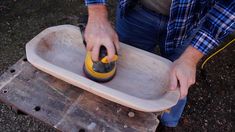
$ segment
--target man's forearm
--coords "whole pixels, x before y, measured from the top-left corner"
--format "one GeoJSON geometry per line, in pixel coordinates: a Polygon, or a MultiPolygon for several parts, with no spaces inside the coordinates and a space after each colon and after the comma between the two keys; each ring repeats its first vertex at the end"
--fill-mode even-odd
{"type": "Polygon", "coordinates": [[[108,19],[108,13],[107,9],[105,5],[97,4],[93,4],[95,5],[89,5],[88,7],[89,21],[95,20],[93,19],[95,18],[104,19],[108,19]]]}
{"type": "Polygon", "coordinates": [[[191,46],[189,46],[184,52],[181,56],[180,58],[184,60],[189,62],[194,65],[198,65],[197,64],[203,56],[203,55],[204,54],[195,48],[191,46]]]}
{"type": "Polygon", "coordinates": [[[116,33],[112,27],[111,24],[108,19],[108,12],[106,6],[103,4],[89,4],[88,7],[88,14],[89,12],[88,22],[85,30],[84,37],[87,43],[87,45],[86,47],[88,51],[91,51],[93,61],[98,61],[99,54],[99,50],[102,45],[105,46],[108,51],[108,60],[112,60],[115,54],[115,48],[118,49],[119,49],[119,42],[118,37],[116,33]]]}

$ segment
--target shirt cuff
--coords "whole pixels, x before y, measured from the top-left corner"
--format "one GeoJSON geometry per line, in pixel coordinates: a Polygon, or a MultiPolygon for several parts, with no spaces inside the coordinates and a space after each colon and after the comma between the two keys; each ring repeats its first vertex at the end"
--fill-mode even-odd
{"type": "Polygon", "coordinates": [[[192,46],[201,52],[205,55],[207,55],[211,50],[219,45],[219,42],[216,40],[215,40],[213,36],[212,36],[208,33],[202,30],[199,30],[196,34],[194,38],[192,39],[191,44],[192,46]]]}
{"type": "Polygon", "coordinates": [[[107,0],[85,0],[85,5],[87,6],[95,4],[99,4],[106,5],[107,0]]]}

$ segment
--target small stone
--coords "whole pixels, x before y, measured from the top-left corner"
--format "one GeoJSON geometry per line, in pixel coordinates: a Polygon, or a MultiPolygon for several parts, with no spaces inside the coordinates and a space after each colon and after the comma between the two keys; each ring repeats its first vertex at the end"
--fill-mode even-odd
{"type": "Polygon", "coordinates": [[[220,76],[221,80],[224,80],[223,76],[220,76]]]}
{"type": "Polygon", "coordinates": [[[221,125],[221,122],[218,120],[215,122],[220,125],[221,125]]]}
{"type": "Polygon", "coordinates": [[[134,118],[135,114],[134,112],[130,112],[129,111],[128,116],[132,118],[133,116],[134,118]]]}
{"type": "Polygon", "coordinates": [[[88,130],[94,130],[96,126],[96,123],[92,122],[87,126],[88,130]]]}
{"type": "Polygon", "coordinates": [[[189,122],[188,118],[183,118],[183,120],[182,120],[184,125],[190,124],[189,123],[189,122]]]}
{"type": "Polygon", "coordinates": [[[99,109],[99,107],[97,107],[96,110],[97,112],[99,109]]]}
{"type": "Polygon", "coordinates": [[[122,109],[120,107],[117,111],[118,114],[122,109]]]}
{"type": "Polygon", "coordinates": [[[127,128],[127,125],[124,125],[124,128],[127,128]]]}

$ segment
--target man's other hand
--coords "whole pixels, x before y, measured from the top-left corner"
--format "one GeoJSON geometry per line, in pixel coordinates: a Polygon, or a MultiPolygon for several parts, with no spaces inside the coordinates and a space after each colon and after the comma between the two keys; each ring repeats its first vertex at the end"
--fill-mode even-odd
{"type": "Polygon", "coordinates": [[[118,51],[119,49],[119,40],[117,34],[112,27],[108,20],[108,15],[106,7],[103,5],[92,5],[88,6],[88,11],[89,15],[88,22],[86,27],[84,36],[87,44],[87,50],[92,52],[92,59],[93,61],[97,61],[98,59],[100,46],[105,46],[108,52],[108,60],[110,60],[114,57],[115,53],[115,47],[118,51]]]}
{"type": "Polygon", "coordinates": [[[181,99],[187,96],[189,87],[193,84],[195,83],[196,77],[196,68],[198,61],[202,58],[203,54],[196,49],[191,46],[189,46],[181,56],[181,57],[174,62],[173,63],[171,67],[170,76],[170,90],[176,90],[177,87],[181,88],[180,89],[180,91],[181,99]]]}

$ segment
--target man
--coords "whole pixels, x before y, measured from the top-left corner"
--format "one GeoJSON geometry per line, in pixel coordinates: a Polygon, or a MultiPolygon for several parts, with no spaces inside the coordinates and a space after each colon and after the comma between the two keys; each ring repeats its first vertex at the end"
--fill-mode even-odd
{"type": "Polygon", "coordinates": [[[108,20],[108,15],[105,0],[85,0],[85,2],[88,7],[89,19],[85,31],[85,39],[87,43],[87,50],[92,51],[92,58],[95,62],[98,58],[99,48],[103,44],[108,50],[108,56],[111,60],[115,52],[115,48],[119,50],[119,40],[127,44],[152,52],[157,44],[159,45],[162,56],[174,61],[171,67],[170,80],[170,90],[175,90],[179,85],[181,98],[177,104],[172,108],[170,113],[164,113],[161,118],[161,123],[168,127],[176,127],[183,111],[185,105],[189,87],[195,83],[196,70],[196,66],[200,59],[216,46],[229,34],[235,30],[235,0],[217,0],[219,1],[211,0],[141,0],[137,1],[131,0],[120,0],[119,3],[116,16],[116,28],[117,34],[114,30],[108,20]]]}

